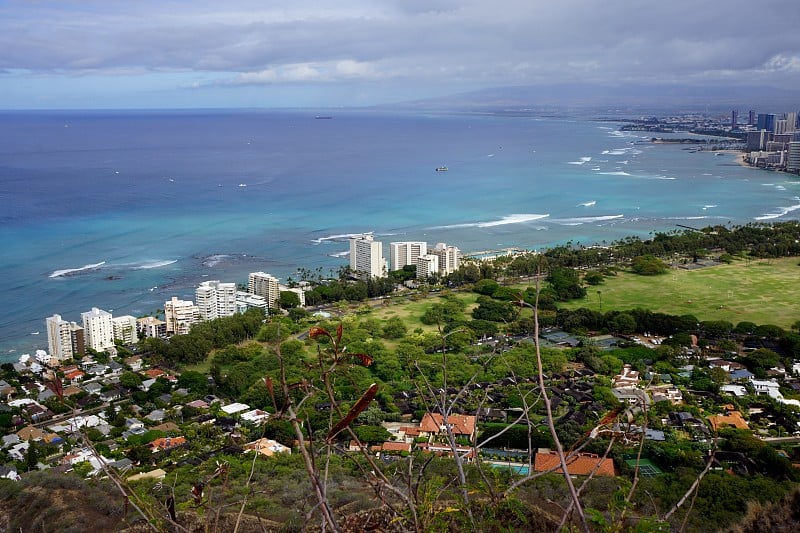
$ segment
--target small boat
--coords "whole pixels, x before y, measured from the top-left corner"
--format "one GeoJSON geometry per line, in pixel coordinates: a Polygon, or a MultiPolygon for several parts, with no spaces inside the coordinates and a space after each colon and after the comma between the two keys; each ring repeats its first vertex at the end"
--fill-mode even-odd
{"type": "Polygon", "coordinates": [[[441,166],[434,169],[438,172],[445,172],[449,170],[447,166],[441,166]]]}
{"type": "Polygon", "coordinates": [[[316,114],[315,119],[320,120],[328,120],[333,118],[332,116],[324,115],[317,115],[316,114]]]}
{"type": "Polygon", "coordinates": [[[241,183],[237,186],[242,187],[247,187],[247,184],[243,183],[241,183]]]}

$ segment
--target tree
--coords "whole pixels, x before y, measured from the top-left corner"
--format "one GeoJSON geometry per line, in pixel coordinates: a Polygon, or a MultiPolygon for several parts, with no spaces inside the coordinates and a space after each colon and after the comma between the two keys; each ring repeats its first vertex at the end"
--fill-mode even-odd
{"type": "Polygon", "coordinates": [[[310,313],[306,310],[300,307],[296,307],[289,309],[289,315],[288,313],[289,318],[295,322],[299,322],[309,317],[310,313]]]}
{"type": "Polygon", "coordinates": [[[667,265],[662,261],[650,254],[635,257],[632,261],[632,271],[637,274],[648,276],[658,275],[667,272],[667,265]]]}
{"type": "Polygon", "coordinates": [[[119,381],[120,385],[129,389],[137,389],[141,386],[142,382],[141,377],[137,373],[131,372],[125,372],[120,375],[119,381]]]}
{"type": "Polygon", "coordinates": [[[183,372],[178,379],[178,387],[187,389],[193,393],[200,395],[202,395],[206,393],[208,389],[208,379],[206,375],[196,371],[189,370],[183,372]]]}
{"type": "Polygon", "coordinates": [[[582,298],[586,295],[586,289],[581,286],[579,276],[577,271],[571,268],[559,267],[551,269],[547,279],[551,289],[558,300],[563,301],[582,298]]]}
{"type": "Polygon", "coordinates": [[[374,444],[379,444],[391,439],[391,435],[387,429],[379,425],[361,425],[353,428],[354,431],[359,440],[363,443],[374,444]]]}
{"type": "Polygon", "coordinates": [[[300,300],[299,296],[296,292],[292,291],[280,291],[279,301],[279,305],[281,309],[290,309],[295,308],[300,306],[300,300]]]}
{"type": "Polygon", "coordinates": [[[382,330],[383,337],[387,339],[398,339],[404,337],[407,332],[407,327],[401,318],[397,317],[391,317],[385,321],[382,330]]]}
{"type": "Polygon", "coordinates": [[[31,440],[28,443],[28,447],[26,451],[25,458],[25,465],[27,471],[34,471],[37,467],[39,456],[38,449],[38,445],[35,441],[31,440]]]}

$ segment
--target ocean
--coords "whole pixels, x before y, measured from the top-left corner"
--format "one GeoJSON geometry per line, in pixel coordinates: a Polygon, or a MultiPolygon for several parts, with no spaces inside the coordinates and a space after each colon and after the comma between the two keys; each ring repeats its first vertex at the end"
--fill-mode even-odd
{"type": "Polygon", "coordinates": [[[194,299],[194,287],[208,279],[246,283],[248,272],[263,270],[284,280],[303,267],[330,275],[347,262],[347,236],[372,231],[388,255],[388,243],[404,239],[456,245],[465,253],[514,247],[535,250],[567,242],[589,245],[679,228],[789,219],[800,206],[798,178],[783,174],[751,169],[737,165],[738,155],[697,152],[680,145],[650,143],[647,132],[621,132],[619,122],[594,120],[589,116],[550,117],[342,110],[321,121],[313,111],[254,111],[82,111],[0,112],[0,317],[0,361],[16,360],[20,354],[47,348],[45,318],[56,313],[80,323],[80,313],[98,307],[122,316],[153,314],[171,296],[194,299]]]}

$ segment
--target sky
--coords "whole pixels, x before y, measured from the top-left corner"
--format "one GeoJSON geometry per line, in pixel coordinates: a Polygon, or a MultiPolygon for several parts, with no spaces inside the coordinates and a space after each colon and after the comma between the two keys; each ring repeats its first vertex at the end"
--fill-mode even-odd
{"type": "Polygon", "coordinates": [[[366,106],[423,99],[494,87],[519,86],[557,86],[561,84],[721,86],[758,84],[787,89],[800,87],[800,7],[797,0],[727,0],[723,2],[619,0],[190,0],[0,0],[0,109],[230,107],[319,107],[366,106]]]}

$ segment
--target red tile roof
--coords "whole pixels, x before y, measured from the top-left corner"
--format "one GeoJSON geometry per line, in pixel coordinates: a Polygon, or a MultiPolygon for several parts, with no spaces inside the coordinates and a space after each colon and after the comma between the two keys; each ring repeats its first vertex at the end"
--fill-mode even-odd
{"type": "MultiPolygon", "coordinates": [[[[465,435],[471,437],[475,432],[476,420],[476,416],[452,414],[447,417],[448,424],[452,427],[453,434],[458,435],[465,435]]],[[[443,415],[436,413],[425,413],[419,427],[421,431],[433,434],[443,434],[447,432],[442,429],[444,419],[443,415]]]]}
{"type": "MultiPolygon", "coordinates": [[[[578,454],[571,457],[567,460],[567,470],[570,475],[590,475],[593,471],[595,476],[616,476],[613,460],[608,458],[603,459],[594,454],[578,454]]],[[[560,466],[559,456],[554,453],[539,453],[535,454],[534,470],[538,472],[548,471],[552,469],[559,474],[563,472],[560,466]]]]}

